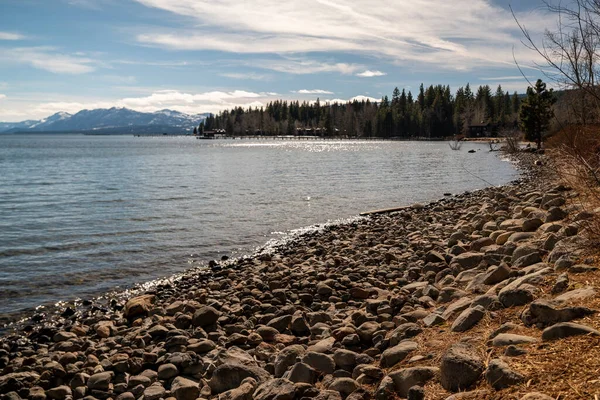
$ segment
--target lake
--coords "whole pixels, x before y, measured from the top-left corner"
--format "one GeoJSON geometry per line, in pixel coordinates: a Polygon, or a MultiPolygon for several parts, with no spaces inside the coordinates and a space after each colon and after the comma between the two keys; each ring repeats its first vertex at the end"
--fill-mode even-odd
{"type": "Polygon", "coordinates": [[[491,152],[486,144],[465,143],[460,151],[452,151],[446,142],[366,141],[199,140],[189,137],[86,136],[81,135],[0,135],[0,318],[8,318],[42,304],[87,297],[176,273],[221,257],[249,254],[270,240],[282,239],[291,230],[316,224],[346,219],[368,210],[407,205],[439,199],[447,192],[455,194],[492,185],[503,185],[519,176],[513,165],[491,152]]]}

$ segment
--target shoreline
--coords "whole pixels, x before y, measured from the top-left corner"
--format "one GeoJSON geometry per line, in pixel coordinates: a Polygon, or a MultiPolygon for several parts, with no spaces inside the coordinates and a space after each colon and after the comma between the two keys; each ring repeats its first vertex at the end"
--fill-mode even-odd
{"type": "MultiPolygon", "coordinates": [[[[523,396],[527,374],[499,355],[505,346],[494,346],[486,351],[495,356],[489,363],[460,343],[471,341],[470,347],[487,346],[484,334],[496,321],[513,322],[506,314],[548,294],[535,288],[560,275],[549,266],[557,263],[552,251],[577,236],[564,208],[569,191],[550,182],[532,162],[539,156],[523,155],[520,166],[525,177],[506,185],[481,189],[341,224],[323,225],[321,230],[301,234],[268,252],[212,265],[204,272],[194,269],[117,298],[106,297],[104,305],[88,302],[47,320],[21,324],[19,333],[0,337],[0,394],[12,393],[23,398],[71,398],[160,399],[270,399],[274,398],[361,399],[410,398],[409,387],[419,386],[427,398],[447,398],[457,389],[448,381],[453,369],[477,366],[473,381],[458,386],[478,390],[471,398],[492,398],[500,393],[523,396]],[[549,193],[557,205],[544,209],[544,199],[549,193]],[[495,374],[506,384],[506,391],[496,387],[495,374]],[[562,210],[561,219],[545,222],[551,215],[562,210]],[[448,359],[465,361],[446,366],[448,359]]],[[[503,325],[502,332],[520,332],[526,327],[503,325]]],[[[531,343],[540,342],[536,336],[520,335],[531,343]]],[[[577,318],[589,315],[580,309],[577,318]]]]}

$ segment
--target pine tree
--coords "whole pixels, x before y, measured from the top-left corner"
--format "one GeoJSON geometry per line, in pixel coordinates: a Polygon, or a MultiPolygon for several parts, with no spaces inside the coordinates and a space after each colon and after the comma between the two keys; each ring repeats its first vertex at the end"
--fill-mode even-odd
{"type": "Polygon", "coordinates": [[[537,145],[538,151],[541,147],[542,137],[543,133],[547,130],[551,119],[554,115],[552,106],[556,100],[553,93],[553,89],[546,90],[546,84],[540,79],[538,79],[534,88],[528,87],[527,92],[527,96],[522,103],[519,115],[522,129],[525,133],[528,140],[535,140],[537,145]]]}

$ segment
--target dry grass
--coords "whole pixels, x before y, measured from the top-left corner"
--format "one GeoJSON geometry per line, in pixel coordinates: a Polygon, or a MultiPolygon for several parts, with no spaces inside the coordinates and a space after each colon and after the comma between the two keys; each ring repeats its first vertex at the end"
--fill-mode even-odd
{"type": "MultiPolygon", "coordinates": [[[[459,342],[466,342],[472,345],[486,363],[495,358],[502,358],[511,368],[525,376],[525,383],[496,392],[481,378],[476,386],[468,389],[482,391],[472,399],[491,400],[519,399],[524,395],[531,392],[542,392],[560,400],[575,399],[593,399],[597,395],[600,399],[600,337],[579,336],[551,342],[541,342],[541,330],[536,327],[525,327],[520,318],[521,314],[527,306],[498,310],[493,317],[487,316],[469,331],[462,333],[451,332],[450,324],[428,329],[413,339],[419,344],[418,354],[430,358],[413,363],[408,358],[391,369],[392,371],[415,366],[430,366],[439,367],[442,356],[451,344],[459,342]],[[518,346],[527,350],[527,354],[516,357],[503,356],[506,347],[492,347],[487,344],[490,334],[507,322],[511,322],[518,326],[512,333],[539,338],[540,342],[518,346]]],[[[581,274],[570,274],[570,285],[568,290],[591,286],[596,289],[597,294],[594,298],[580,299],[568,304],[575,306],[584,306],[600,311],[600,271],[581,274]]],[[[445,399],[452,394],[441,387],[438,381],[432,381],[426,385],[426,399],[431,400],[445,399]]],[[[557,276],[548,276],[543,285],[538,287],[541,291],[539,298],[552,298],[550,291],[557,276]]],[[[581,323],[600,330],[600,314],[573,321],[581,323]]]]}

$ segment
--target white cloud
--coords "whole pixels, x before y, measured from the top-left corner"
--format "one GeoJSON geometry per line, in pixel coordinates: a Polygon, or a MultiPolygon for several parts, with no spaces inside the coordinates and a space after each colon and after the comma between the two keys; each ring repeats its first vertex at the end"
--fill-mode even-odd
{"type": "Polygon", "coordinates": [[[39,47],[29,47],[13,48],[0,52],[0,63],[12,63],[27,64],[35,68],[40,69],[59,74],[83,74],[95,71],[95,60],[85,57],[63,54],[58,52],[52,47],[41,46],[39,47]]]}
{"type": "Polygon", "coordinates": [[[317,89],[312,90],[302,89],[303,90],[293,91],[293,93],[304,94],[334,94],[333,92],[325,90],[317,89]]]}
{"type": "MultiPolygon", "coordinates": [[[[517,76],[507,76],[495,77],[479,78],[479,80],[484,81],[492,81],[517,80],[521,79],[524,80],[524,78],[521,74],[517,76]]],[[[525,76],[529,79],[531,79],[534,77],[530,76],[525,76]]]]}
{"type": "MultiPolygon", "coordinates": [[[[277,100],[284,100],[291,101],[296,99],[290,96],[284,96],[271,92],[251,92],[242,90],[222,91],[215,91],[196,93],[189,93],[173,90],[158,90],[144,96],[115,99],[85,99],[53,95],[47,100],[40,100],[37,93],[35,98],[29,99],[25,98],[13,99],[8,97],[4,99],[3,106],[0,110],[0,121],[18,121],[26,119],[38,119],[46,117],[57,112],[64,111],[73,114],[84,109],[123,107],[143,112],[153,112],[163,109],[171,109],[190,114],[204,113],[209,112],[216,113],[238,107],[249,108],[264,107],[267,103],[277,100]]],[[[322,104],[335,102],[344,103],[355,99],[359,101],[365,100],[376,101],[380,100],[361,95],[347,99],[320,100],[322,104]]],[[[315,102],[318,96],[314,94],[310,102],[315,102]]]]}
{"type": "Polygon", "coordinates": [[[297,58],[285,57],[281,59],[271,60],[254,60],[248,64],[256,67],[284,73],[302,75],[320,73],[339,73],[343,75],[350,75],[364,67],[358,64],[346,63],[340,63],[297,58]]]}
{"type": "Polygon", "coordinates": [[[357,76],[362,77],[376,77],[388,75],[386,73],[379,71],[375,70],[377,71],[366,70],[364,72],[356,74],[357,76]]]}
{"type": "Polygon", "coordinates": [[[0,94],[0,100],[6,99],[8,97],[6,95],[2,94],[0,94]]]}
{"type": "Polygon", "coordinates": [[[264,74],[248,73],[221,73],[220,76],[232,79],[247,80],[253,80],[264,81],[269,79],[270,77],[269,76],[264,74]]]}
{"type": "MultiPolygon", "coordinates": [[[[158,29],[139,33],[136,40],[144,44],[182,50],[214,50],[238,53],[273,54],[292,54],[316,52],[329,53],[335,52],[366,55],[386,59],[392,63],[412,66],[425,64],[458,70],[465,70],[475,67],[513,65],[512,47],[517,46],[516,56],[534,57],[520,45],[521,34],[509,11],[498,6],[487,0],[395,0],[373,6],[372,0],[292,0],[284,2],[277,0],[256,0],[249,2],[234,0],[135,0],[144,5],[198,20],[180,31],[158,29]],[[189,35],[189,29],[194,29],[194,34],[189,35]]],[[[521,20],[526,20],[528,27],[534,35],[543,32],[544,27],[551,26],[552,17],[537,11],[516,15],[521,20]]]]}
{"type": "Polygon", "coordinates": [[[21,40],[25,38],[26,37],[20,34],[8,32],[4,32],[0,31],[0,40],[11,41],[21,40]]]}

